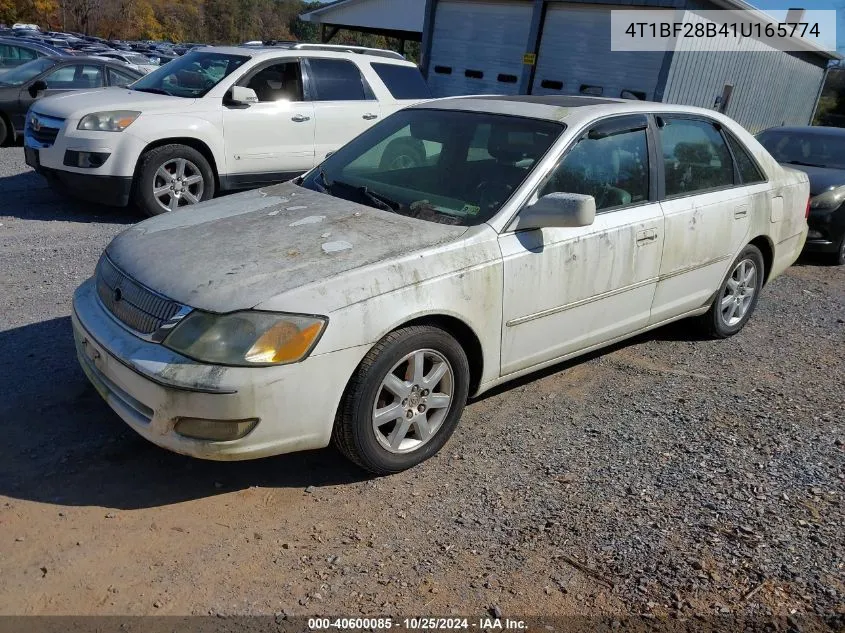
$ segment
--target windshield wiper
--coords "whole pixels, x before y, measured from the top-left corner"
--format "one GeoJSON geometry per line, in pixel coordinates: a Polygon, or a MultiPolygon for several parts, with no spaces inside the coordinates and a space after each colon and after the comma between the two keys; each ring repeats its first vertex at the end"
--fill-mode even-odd
{"type": "Polygon", "coordinates": [[[392,212],[398,210],[401,205],[397,202],[387,197],[370,190],[365,186],[363,186],[358,188],[359,193],[368,200],[375,206],[383,210],[392,212]]]}
{"type": "Polygon", "coordinates": [[[169,96],[174,96],[172,93],[162,89],[156,88],[132,88],[132,90],[142,92],[154,94],[159,94],[169,96]]]}
{"type": "Polygon", "coordinates": [[[793,160],[791,161],[787,161],[787,164],[803,166],[819,167],[822,168],[825,166],[816,164],[801,161],[793,160]]]}

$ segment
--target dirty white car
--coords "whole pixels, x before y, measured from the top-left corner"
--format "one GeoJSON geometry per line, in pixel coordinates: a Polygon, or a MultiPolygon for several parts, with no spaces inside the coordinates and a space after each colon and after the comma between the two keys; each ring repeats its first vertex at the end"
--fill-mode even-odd
{"type": "Polygon", "coordinates": [[[389,474],[412,466],[435,454],[454,431],[467,399],[510,379],[680,318],[693,317],[715,337],[731,337],[749,321],[763,287],[797,259],[806,238],[807,176],[781,167],[741,126],[711,111],[660,104],[563,97],[486,98],[449,99],[401,111],[372,128],[297,181],[233,196],[146,221],[122,233],[108,246],[95,272],[74,294],[73,323],[79,359],[87,375],[114,410],[142,436],[167,449],[202,458],[236,460],[322,447],[333,441],[344,454],[369,471],[389,474]],[[413,164],[383,163],[381,154],[399,138],[425,157],[413,164]]]}

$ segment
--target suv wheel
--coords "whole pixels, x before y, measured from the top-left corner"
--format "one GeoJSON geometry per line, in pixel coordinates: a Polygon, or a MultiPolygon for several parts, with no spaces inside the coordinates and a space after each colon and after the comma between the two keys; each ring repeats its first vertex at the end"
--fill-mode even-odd
{"type": "Polygon", "coordinates": [[[213,198],[215,191],[214,175],[210,165],[203,155],[193,148],[184,145],[172,144],[156,148],[142,155],[139,165],[137,182],[135,183],[134,198],[136,205],[148,215],[152,216],[172,211],[213,198]]]}
{"type": "Polygon", "coordinates": [[[470,373],[466,354],[458,342],[443,330],[428,326],[411,326],[392,332],[374,346],[361,363],[349,383],[338,411],[333,434],[334,445],[352,461],[368,471],[381,475],[395,473],[412,467],[436,454],[449,438],[458,424],[467,399],[470,373]]]}

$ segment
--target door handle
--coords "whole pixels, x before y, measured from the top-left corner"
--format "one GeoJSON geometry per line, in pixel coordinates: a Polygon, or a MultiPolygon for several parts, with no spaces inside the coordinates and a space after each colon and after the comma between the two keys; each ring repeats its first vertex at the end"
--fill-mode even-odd
{"type": "Polygon", "coordinates": [[[735,207],[734,214],[734,218],[738,219],[747,216],[748,212],[748,205],[742,205],[735,207]]]}
{"type": "Polygon", "coordinates": [[[365,113],[362,118],[365,120],[373,120],[378,118],[378,114],[369,113],[365,113]]]}
{"type": "Polygon", "coordinates": [[[310,117],[300,114],[296,114],[298,115],[293,116],[291,120],[295,122],[306,122],[310,120],[310,117]]]}
{"type": "Polygon", "coordinates": [[[649,229],[647,230],[639,231],[636,235],[636,241],[637,245],[642,246],[653,242],[658,239],[658,235],[657,230],[653,229],[649,229]]]}

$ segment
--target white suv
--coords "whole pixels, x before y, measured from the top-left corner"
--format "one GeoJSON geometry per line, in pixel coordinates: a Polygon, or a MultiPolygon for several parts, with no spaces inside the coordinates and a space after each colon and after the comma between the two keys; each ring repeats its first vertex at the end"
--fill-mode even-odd
{"type": "MultiPolygon", "coordinates": [[[[417,67],[397,53],[375,49],[323,45],[293,44],[281,48],[223,47],[196,49],[147,75],[128,88],[99,90],[40,99],[27,115],[25,134],[26,162],[62,191],[101,204],[125,206],[132,202],[152,216],[209,199],[222,190],[241,189],[289,179],[312,168],[325,157],[382,118],[403,107],[429,98],[428,88],[417,67]]],[[[425,149],[406,143],[387,148],[383,159],[405,165],[425,159],[425,149]]]]}

